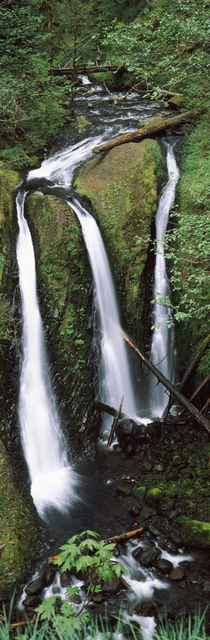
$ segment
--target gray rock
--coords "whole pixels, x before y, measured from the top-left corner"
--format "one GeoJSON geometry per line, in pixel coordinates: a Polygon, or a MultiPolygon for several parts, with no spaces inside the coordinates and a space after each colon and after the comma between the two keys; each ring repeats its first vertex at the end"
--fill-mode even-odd
{"type": "Polygon", "coordinates": [[[37,595],[32,595],[23,600],[22,604],[27,608],[31,608],[33,609],[38,606],[42,603],[42,598],[37,595]]]}
{"type": "Polygon", "coordinates": [[[161,559],[161,558],[157,560],[155,564],[156,568],[163,574],[170,574],[170,573],[173,569],[173,564],[169,561],[165,559],[161,559]]]}
{"type": "Polygon", "coordinates": [[[155,562],[160,554],[160,550],[155,547],[148,547],[150,548],[146,549],[142,552],[141,559],[141,565],[144,567],[148,567],[153,566],[155,562]]]}
{"type": "Polygon", "coordinates": [[[177,569],[173,569],[169,575],[169,578],[173,581],[178,581],[183,579],[185,575],[184,569],[180,567],[175,568],[177,569]]]}
{"type": "Polygon", "coordinates": [[[43,589],[43,578],[41,575],[40,577],[33,581],[26,587],[26,591],[27,595],[34,596],[32,595],[40,594],[43,589]]]}
{"type": "Polygon", "coordinates": [[[141,519],[146,520],[157,513],[155,509],[151,507],[147,506],[149,505],[144,504],[141,510],[141,519]]]}

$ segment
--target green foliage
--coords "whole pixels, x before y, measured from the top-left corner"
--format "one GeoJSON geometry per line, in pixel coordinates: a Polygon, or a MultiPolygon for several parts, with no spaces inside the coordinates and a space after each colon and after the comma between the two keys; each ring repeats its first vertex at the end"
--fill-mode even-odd
{"type": "MultiPolygon", "coordinates": [[[[90,595],[99,592],[105,582],[111,582],[116,577],[120,577],[121,573],[125,571],[123,567],[119,562],[114,560],[113,555],[116,544],[110,543],[106,543],[102,540],[97,540],[100,535],[93,531],[87,530],[70,538],[65,544],[60,547],[60,554],[54,559],[54,563],[59,566],[61,573],[73,570],[78,574],[85,576],[89,586],[86,599],[81,608],[82,615],[79,619],[79,614],[75,612],[72,604],[66,600],[60,602],[60,612],[55,614],[55,606],[58,600],[56,596],[51,597],[38,606],[36,610],[42,620],[51,620],[54,627],[62,631],[68,628],[68,623],[71,623],[72,628],[79,631],[89,617],[88,613],[82,611],[89,600],[90,595]]],[[[78,587],[69,587],[66,591],[66,597],[69,599],[80,591],[78,587]]]]}
{"type": "Polygon", "coordinates": [[[111,582],[115,576],[119,577],[124,570],[121,564],[118,562],[113,561],[112,556],[116,545],[112,543],[107,544],[103,541],[95,540],[100,536],[95,532],[87,530],[87,531],[81,533],[73,536],[65,545],[61,546],[61,552],[54,562],[60,567],[61,572],[75,568],[77,572],[89,572],[91,582],[90,587],[91,593],[101,589],[101,582],[111,582]]]}
{"type": "Polygon", "coordinates": [[[183,617],[173,624],[166,619],[162,619],[159,624],[153,635],[154,640],[207,640],[207,634],[205,630],[205,620],[206,610],[201,614],[200,612],[196,613],[193,617],[189,616],[187,621],[183,617]]]}
{"type": "Polygon", "coordinates": [[[146,86],[153,98],[159,99],[164,95],[160,89],[168,89],[172,91],[184,91],[187,95],[187,101],[196,103],[205,102],[208,89],[208,64],[207,60],[208,26],[206,15],[207,2],[200,0],[175,0],[167,5],[159,0],[139,13],[139,17],[129,24],[125,24],[116,20],[110,25],[104,27],[104,36],[101,43],[105,56],[114,63],[123,64],[136,80],[146,86]],[[155,91],[151,86],[156,85],[155,91]]]}

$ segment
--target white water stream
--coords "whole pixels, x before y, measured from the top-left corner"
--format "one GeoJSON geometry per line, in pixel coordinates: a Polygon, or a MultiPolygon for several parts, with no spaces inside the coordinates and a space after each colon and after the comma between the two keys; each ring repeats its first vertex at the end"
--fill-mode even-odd
{"type": "MultiPolygon", "coordinates": [[[[175,198],[175,193],[176,185],[179,179],[179,170],[177,166],[172,146],[167,145],[167,159],[168,181],[161,195],[156,215],[156,238],[157,240],[154,282],[154,298],[164,301],[170,298],[170,289],[167,276],[164,249],[164,236],[166,232],[170,210],[175,198]]],[[[156,302],[154,306],[153,321],[155,326],[153,333],[150,360],[167,379],[173,382],[176,368],[175,361],[175,343],[173,326],[169,327],[171,316],[170,308],[165,301],[163,304],[156,302]]],[[[161,416],[163,413],[168,403],[168,397],[165,389],[162,384],[157,384],[157,380],[152,376],[150,387],[150,391],[151,401],[150,400],[151,411],[154,416],[161,416]]]]}
{"type": "Polygon", "coordinates": [[[24,217],[24,197],[20,191],[16,200],[19,229],[19,234],[17,244],[17,258],[19,269],[19,279],[22,303],[23,323],[23,358],[20,382],[19,413],[23,448],[29,471],[31,483],[31,493],[36,507],[41,516],[44,512],[45,508],[53,506],[63,511],[74,497],[74,491],[75,477],[69,465],[66,452],[66,445],[60,426],[54,398],[51,388],[44,346],[42,326],[37,297],[36,286],[36,272],[33,246],[28,225],[24,217]]]}
{"type": "Polygon", "coordinates": [[[112,277],[103,241],[98,227],[95,220],[75,199],[73,203],[67,202],[76,214],[80,222],[85,243],[87,248],[95,286],[95,302],[99,316],[101,336],[100,338],[101,354],[99,365],[99,399],[110,406],[117,408],[119,404],[121,397],[124,396],[123,405],[123,412],[129,416],[135,418],[137,413],[134,394],[131,382],[131,378],[124,340],[123,340],[112,277]]]}

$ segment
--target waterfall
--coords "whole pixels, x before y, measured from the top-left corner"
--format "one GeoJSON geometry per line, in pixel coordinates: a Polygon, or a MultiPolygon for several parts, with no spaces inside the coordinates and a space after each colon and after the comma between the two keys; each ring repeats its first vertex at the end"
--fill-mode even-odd
{"type": "Polygon", "coordinates": [[[58,415],[50,383],[49,374],[45,353],[42,326],[37,297],[36,286],[36,272],[33,245],[28,225],[24,217],[24,202],[26,194],[19,192],[16,201],[19,229],[17,245],[17,258],[19,270],[19,279],[22,304],[23,326],[22,346],[23,350],[23,357],[20,381],[19,415],[23,448],[29,471],[31,483],[31,493],[38,512],[42,515],[47,507],[52,506],[64,511],[75,496],[74,487],[76,479],[71,469],[67,458],[65,441],[61,431],[58,415]]]}
{"type": "Polygon", "coordinates": [[[123,410],[130,417],[137,418],[136,413],[137,413],[134,395],[131,383],[131,380],[125,345],[123,340],[111,272],[103,242],[99,229],[95,220],[75,199],[74,202],[67,202],[76,215],[80,223],[84,239],[88,253],[95,287],[95,296],[96,308],[99,316],[101,337],[101,357],[99,363],[99,396],[101,401],[111,406],[117,408],[121,398],[124,395],[123,410]]]}
{"type": "MultiPolygon", "coordinates": [[[[179,179],[179,172],[173,151],[173,147],[167,144],[167,157],[166,157],[168,176],[168,181],[162,192],[156,214],[156,233],[157,247],[154,280],[154,297],[162,299],[170,298],[170,289],[167,277],[164,250],[164,236],[167,227],[170,209],[174,201],[176,185],[179,179]]],[[[165,304],[159,304],[157,301],[154,306],[153,319],[155,327],[153,333],[150,358],[152,362],[164,375],[168,379],[173,382],[174,378],[175,364],[175,348],[174,331],[173,326],[169,327],[167,321],[171,319],[170,308],[165,304]]],[[[153,415],[162,415],[168,403],[168,397],[163,386],[157,382],[153,375],[151,382],[150,389],[151,402],[150,402],[153,415]]]]}

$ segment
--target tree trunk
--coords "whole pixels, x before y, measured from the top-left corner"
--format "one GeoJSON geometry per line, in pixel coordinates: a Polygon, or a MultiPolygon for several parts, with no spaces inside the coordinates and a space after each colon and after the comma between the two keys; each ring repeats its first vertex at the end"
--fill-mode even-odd
{"type": "Polygon", "coordinates": [[[205,112],[205,109],[201,108],[195,108],[173,117],[161,120],[150,125],[119,136],[107,142],[92,149],[92,153],[99,153],[103,151],[107,151],[115,147],[132,141],[137,142],[142,139],[156,134],[165,129],[179,125],[179,124],[197,116],[205,112]]]}

